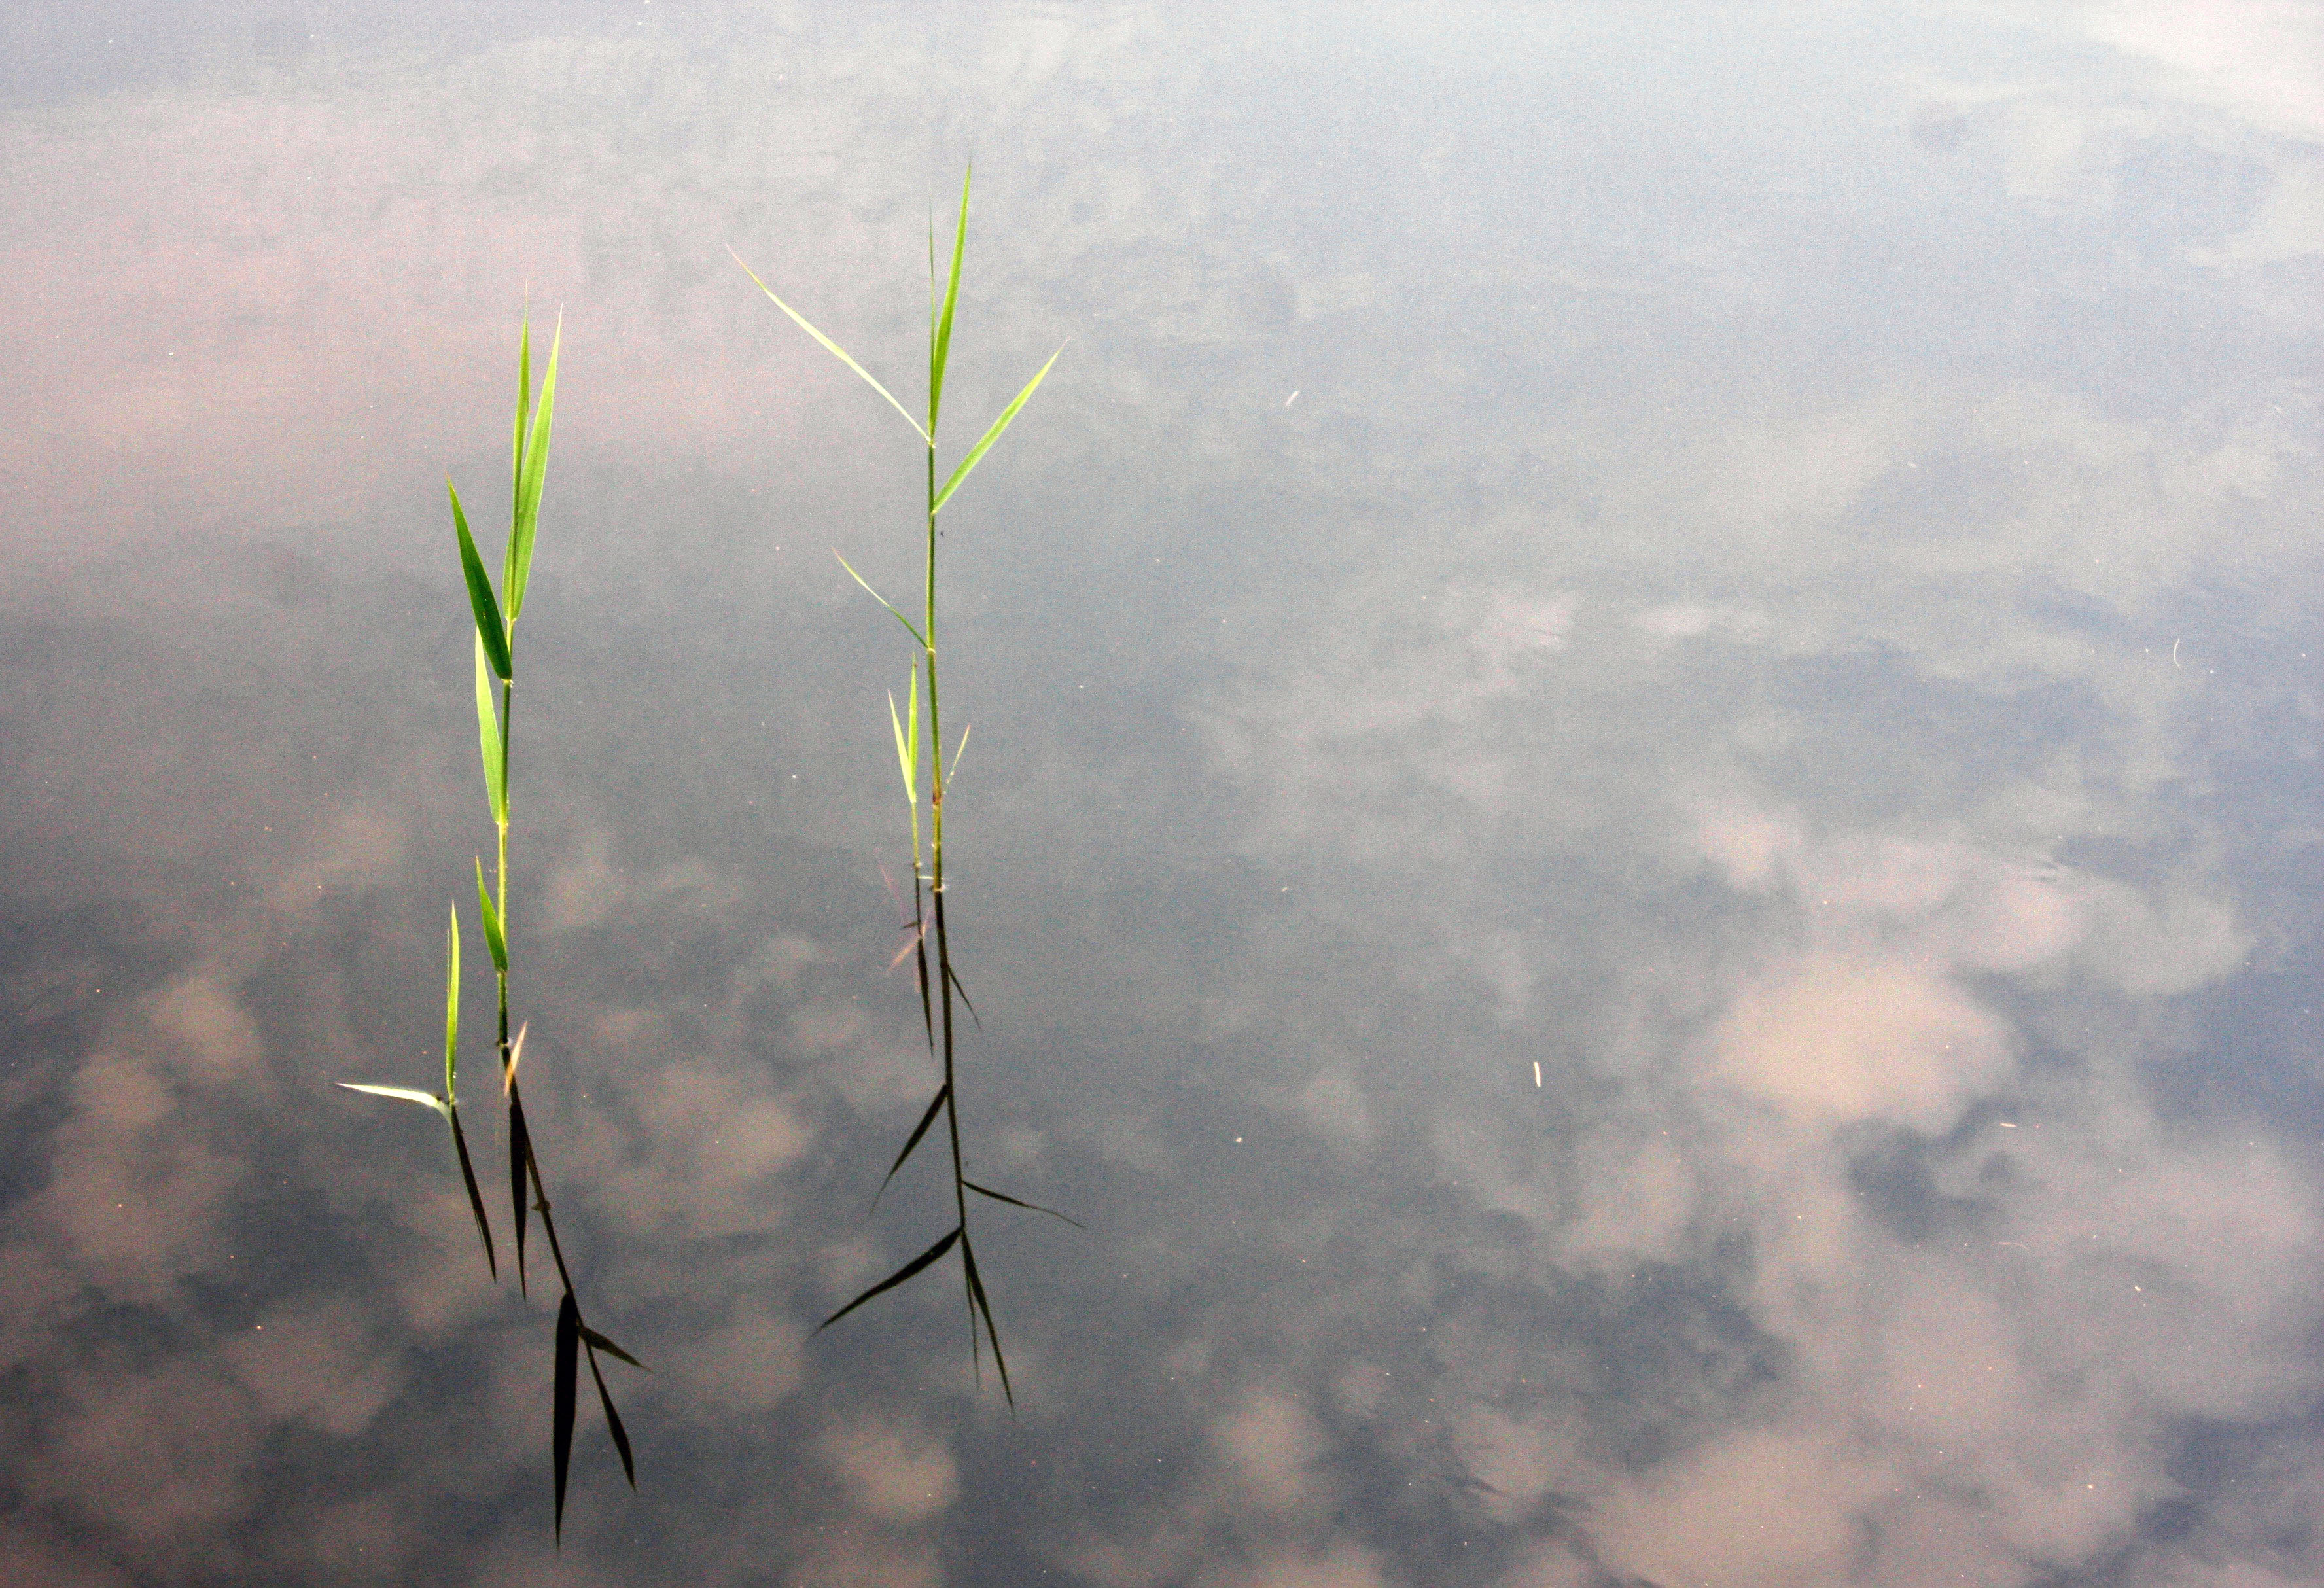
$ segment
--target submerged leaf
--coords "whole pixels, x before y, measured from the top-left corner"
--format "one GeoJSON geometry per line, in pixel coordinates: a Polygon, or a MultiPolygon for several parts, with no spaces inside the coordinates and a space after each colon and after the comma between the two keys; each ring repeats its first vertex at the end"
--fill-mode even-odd
{"type": "Polygon", "coordinates": [[[818,1333],[880,1294],[906,1281],[926,1269],[946,1252],[962,1236],[962,1228],[955,1227],[926,1251],[883,1280],[870,1288],[825,1320],[814,1333],[818,1333]]]}
{"type": "Polygon", "coordinates": [[[555,1525],[557,1539],[561,1546],[561,1522],[567,1490],[570,1454],[574,1428],[577,1383],[579,1316],[574,1297],[569,1290],[562,1297],[556,1326],[552,1450],[555,1488],[555,1525]]]}
{"type": "Polygon", "coordinates": [[[456,493],[447,479],[463,569],[469,594],[475,628],[495,675],[503,679],[512,677],[508,635],[489,577],[480,559],[456,493]]]}
{"type": "Polygon", "coordinates": [[[947,1083],[939,1088],[925,1113],[884,1177],[872,1205],[875,1211],[886,1187],[929,1130],[951,1094],[951,1084],[947,1083]]]}
{"type": "Polygon", "coordinates": [[[337,1083],[341,1087],[367,1094],[410,1102],[430,1108],[441,1115],[449,1115],[444,1100],[436,1094],[410,1088],[366,1084],[337,1083]]]}
{"type": "Polygon", "coordinates": [[[1031,1203],[991,1188],[964,1177],[962,1183],[966,1188],[988,1198],[1031,1211],[1042,1213],[1061,1220],[1079,1229],[1087,1229],[1080,1222],[1050,1208],[1031,1203]]]}
{"type": "Polygon", "coordinates": [[[984,435],[955,468],[943,487],[935,496],[930,506],[931,513],[939,511],[986,452],[1000,438],[1040,383],[1063,351],[1063,344],[993,422],[984,435]]]}
{"type": "Polygon", "coordinates": [[[730,252],[765,295],[827,350],[836,356],[884,398],[924,441],[929,441],[928,433],[892,394],[841,347],[815,327],[772,291],[730,246],[730,252]]]}
{"type": "Polygon", "coordinates": [[[466,1189],[488,1261],[488,1269],[493,1280],[497,1280],[496,1257],[484,1199],[474,1169],[456,1108],[447,1110],[466,1189]]]}

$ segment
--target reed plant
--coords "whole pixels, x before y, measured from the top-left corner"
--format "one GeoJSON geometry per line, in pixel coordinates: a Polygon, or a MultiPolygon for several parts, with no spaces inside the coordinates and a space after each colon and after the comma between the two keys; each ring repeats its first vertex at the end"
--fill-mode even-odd
{"type": "MultiPolygon", "coordinates": [[[[519,1075],[528,1026],[511,1030],[509,845],[516,623],[525,605],[547,466],[561,334],[561,322],[535,398],[528,321],[521,334],[512,456],[512,516],[497,591],[480,557],[456,487],[446,482],[472,619],[475,697],[485,796],[494,828],[496,865],[489,886],[480,855],[475,861],[477,909],[496,979],[496,1048],[506,1111],[513,1245],[521,1292],[527,1292],[525,1258],[529,1211],[538,1213],[562,1289],[555,1327],[551,1439],[554,1491],[553,1528],[559,1544],[576,1412],[578,1367],[586,1360],[626,1478],[636,1488],[634,1455],[599,1362],[600,1353],[640,1368],[637,1358],[585,1321],[523,1107],[519,1075]]],[[[460,998],[460,932],[456,902],[447,933],[444,1091],[440,1094],[388,1085],[339,1083],[351,1090],[427,1105],[447,1120],[490,1271],[496,1282],[497,1262],[491,1226],[460,1122],[456,1085],[460,998]]]]}
{"type": "Polygon", "coordinates": [[[882,1178],[872,1205],[941,1118],[950,1150],[954,1223],[934,1243],[824,1319],[816,1333],[958,1251],[973,1365],[979,1362],[978,1325],[991,1346],[1004,1396],[1013,1407],[1013,1390],[987,1289],[976,1260],[968,1212],[973,1196],[1076,1222],[971,1178],[963,1146],[956,1005],[974,1020],[949,941],[945,796],[969,735],[964,727],[948,762],[941,722],[938,626],[938,514],[1019,413],[1062,353],[1062,344],[939,483],[936,434],[962,275],[973,167],[964,175],[948,271],[939,289],[933,217],[929,226],[927,396],[924,423],[848,353],[779,297],[736,254],[736,261],[779,309],[885,400],[918,438],[925,450],[924,592],[917,619],[884,598],[841,557],[841,565],[908,633],[916,651],[903,707],[888,696],[889,716],[909,817],[913,886],[912,915],[903,927],[908,937],[890,966],[913,959],[929,1054],[940,1061],[940,1079],[934,1094],[882,1178]]]}

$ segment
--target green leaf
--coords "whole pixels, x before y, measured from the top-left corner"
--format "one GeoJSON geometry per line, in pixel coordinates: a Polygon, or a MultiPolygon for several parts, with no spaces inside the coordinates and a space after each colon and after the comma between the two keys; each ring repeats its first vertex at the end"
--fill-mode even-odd
{"type": "Polygon", "coordinates": [[[507,953],[501,919],[484,879],[479,856],[475,863],[477,894],[489,951],[497,973],[503,977],[507,973],[507,953]]]}
{"type": "Polygon", "coordinates": [[[947,286],[936,331],[932,352],[927,434],[932,439],[937,429],[937,419],[962,272],[973,162],[965,173],[947,286]]]}
{"type": "Polygon", "coordinates": [[[515,502],[504,576],[508,621],[512,628],[522,611],[526,597],[549,454],[555,392],[561,346],[561,319],[560,316],[516,478],[515,502]]]}
{"type": "Polygon", "coordinates": [[[846,561],[844,558],[835,551],[835,555],[853,578],[899,621],[925,651],[926,643],[920,632],[899,610],[879,595],[846,561]]]}
{"type": "Polygon", "coordinates": [[[366,1084],[337,1083],[341,1087],[367,1094],[410,1102],[429,1108],[448,1118],[448,1112],[444,1100],[435,1094],[410,1088],[366,1084]]]}
{"type": "MultiPolygon", "coordinates": [[[[963,1245],[964,1261],[971,1299],[975,1308],[982,1313],[987,1334],[994,1353],[1006,1399],[1013,1411],[1013,1392],[1002,1349],[992,1317],[988,1298],[973,1258],[972,1246],[964,1240],[963,1245]]],[[[971,1321],[973,1343],[976,1319],[973,1316],[971,1321]]]]}
{"type": "Polygon", "coordinates": [[[507,754],[493,696],[493,682],[481,633],[477,633],[474,642],[475,695],[481,759],[491,812],[496,826],[505,827],[507,821],[507,754]]]}
{"type": "MultiPolygon", "coordinates": [[[[622,1463],[625,1474],[633,1491],[636,1487],[635,1467],[631,1444],[598,1365],[594,1347],[588,1353],[588,1362],[607,1422],[608,1430],[622,1463]]],[[[593,1347],[604,1338],[582,1325],[580,1331],[584,1342],[593,1347]]]]}
{"type": "Polygon", "coordinates": [[[512,523],[516,516],[516,503],[523,475],[531,392],[530,355],[530,327],[528,315],[521,327],[518,394],[512,443],[512,523]]]}
{"type": "Polygon", "coordinates": [[[982,457],[1002,434],[1040,383],[1063,351],[1062,345],[991,426],[982,438],[955,468],[948,480],[933,500],[930,512],[939,511],[982,457]]]}
{"type": "Polygon", "coordinates": [[[849,355],[772,291],[730,247],[730,252],[765,295],[827,350],[836,356],[886,400],[924,441],[933,445],[928,434],[895,397],[849,355]]]}
{"type": "Polygon", "coordinates": [[[944,1255],[961,1237],[963,1231],[956,1226],[929,1248],[886,1279],[870,1288],[825,1320],[814,1333],[819,1333],[880,1294],[911,1279],[944,1255]]]}
{"type": "Polygon", "coordinates": [[[939,1088],[922,1117],[884,1177],[872,1205],[875,1211],[885,1188],[927,1132],[952,1092],[948,1082],[939,1088]]]}
{"type": "Polygon", "coordinates": [[[465,1186],[488,1261],[488,1269],[493,1280],[497,1280],[496,1257],[484,1204],[475,1172],[456,1110],[452,1107],[447,1112],[465,1186]]]}
{"type": "Polygon", "coordinates": [[[605,1335],[585,1325],[581,1328],[582,1338],[595,1349],[602,1350],[633,1367],[644,1371],[650,1371],[641,1362],[605,1335]]]}
{"type": "Polygon", "coordinates": [[[460,997],[460,941],[456,906],[450,909],[447,942],[447,1000],[445,1030],[445,1066],[446,1085],[444,1095],[448,1108],[456,1108],[456,1048],[460,997]]]}
{"type": "Polygon", "coordinates": [[[477,632],[496,676],[505,679],[512,677],[508,634],[488,577],[481,562],[456,493],[447,479],[460,554],[477,632]]]}
{"type": "Polygon", "coordinates": [[[891,691],[888,695],[891,721],[901,774],[909,804],[917,813],[918,796],[917,780],[918,743],[917,735],[918,704],[917,699],[917,669],[909,685],[909,727],[898,713],[891,691]]]}
{"type": "Polygon", "coordinates": [[[1061,1220],[1078,1229],[1087,1229],[1080,1222],[1052,1209],[1004,1194],[964,1177],[962,1184],[968,1189],[991,1199],[1028,1210],[1038,1212],[1061,1220]]]}
{"type": "Polygon", "coordinates": [[[570,1290],[562,1298],[556,1325],[552,1450],[555,1488],[555,1523],[557,1542],[561,1546],[561,1521],[566,1495],[576,1409],[580,1324],[577,1307],[570,1290]]]}

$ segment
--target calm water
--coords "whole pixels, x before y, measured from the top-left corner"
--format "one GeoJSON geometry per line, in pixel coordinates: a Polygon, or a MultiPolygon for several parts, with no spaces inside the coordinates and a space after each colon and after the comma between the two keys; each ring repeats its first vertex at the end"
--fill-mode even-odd
{"type": "MultiPolygon", "coordinates": [[[[2324,1057],[2319,1045],[2319,324],[2324,324],[2324,23],[2289,4],[1660,7],[1051,5],[114,6],[52,1],[0,24],[1,568],[1,1578],[27,1583],[717,1583],[1361,1588],[2324,1583],[2324,1057]],[[567,341],[515,752],[516,992],[535,1127],[592,1317],[655,1368],[617,1378],[642,1472],[634,1499],[586,1408],[563,1555],[549,1548],[549,1305],[486,1281],[439,1126],[331,1082],[431,1084],[444,911],[488,845],[444,475],[498,500],[516,334],[528,301],[567,341]],[[946,516],[947,720],[975,725],[951,811],[972,1163],[1092,1226],[978,1215],[1019,1408],[972,1378],[954,1280],[916,1285],[810,1341],[814,1322],[944,1227],[933,1162],[865,1208],[932,1083],[881,871],[908,864],[882,701],[910,658],[832,556],[908,590],[919,466],[912,437],[749,286],[730,246],[915,402],[927,219],[974,152],[979,194],[947,417],[971,434],[1062,339],[1056,373],[946,516]]],[[[471,915],[468,1041],[479,1094],[490,992],[471,915]]],[[[471,1110],[489,1186],[505,1161],[481,1094],[471,1110]]]]}

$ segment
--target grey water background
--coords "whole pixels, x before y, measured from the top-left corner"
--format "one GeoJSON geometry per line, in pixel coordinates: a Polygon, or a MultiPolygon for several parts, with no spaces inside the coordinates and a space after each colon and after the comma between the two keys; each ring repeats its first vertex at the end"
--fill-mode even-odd
{"type": "MultiPolygon", "coordinates": [[[[2324,312],[2324,37],[2314,8],[2246,3],[1682,6],[38,5],[0,22],[2,688],[0,1576],[11,1582],[1386,1584],[2231,1584],[2324,1583],[2324,1058],[2318,1045],[2319,314],[2324,312]],[[443,475],[496,500],[519,318],[565,316],[565,367],[516,721],[514,952],[535,1127],[591,1316],[654,1367],[616,1378],[642,1469],[634,1498],[586,1407],[563,1553],[549,1541],[549,1307],[487,1282],[438,1127],[332,1082],[431,1084],[443,916],[488,841],[443,475]],[[932,1082],[881,874],[908,863],[882,701],[909,657],[832,552],[892,593],[914,585],[916,445],[891,413],[757,296],[729,246],[914,401],[927,226],[974,152],[978,195],[947,415],[958,446],[1067,337],[1051,382],[946,514],[947,718],[975,725],[952,807],[973,1164],[1092,1226],[978,1214],[1019,1406],[973,1378],[954,1284],[921,1283],[810,1340],[814,1322],[942,1227],[927,1175],[865,1206],[932,1082]]],[[[468,1045],[480,1057],[491,996],[471,914],[468,1045]]]]}

